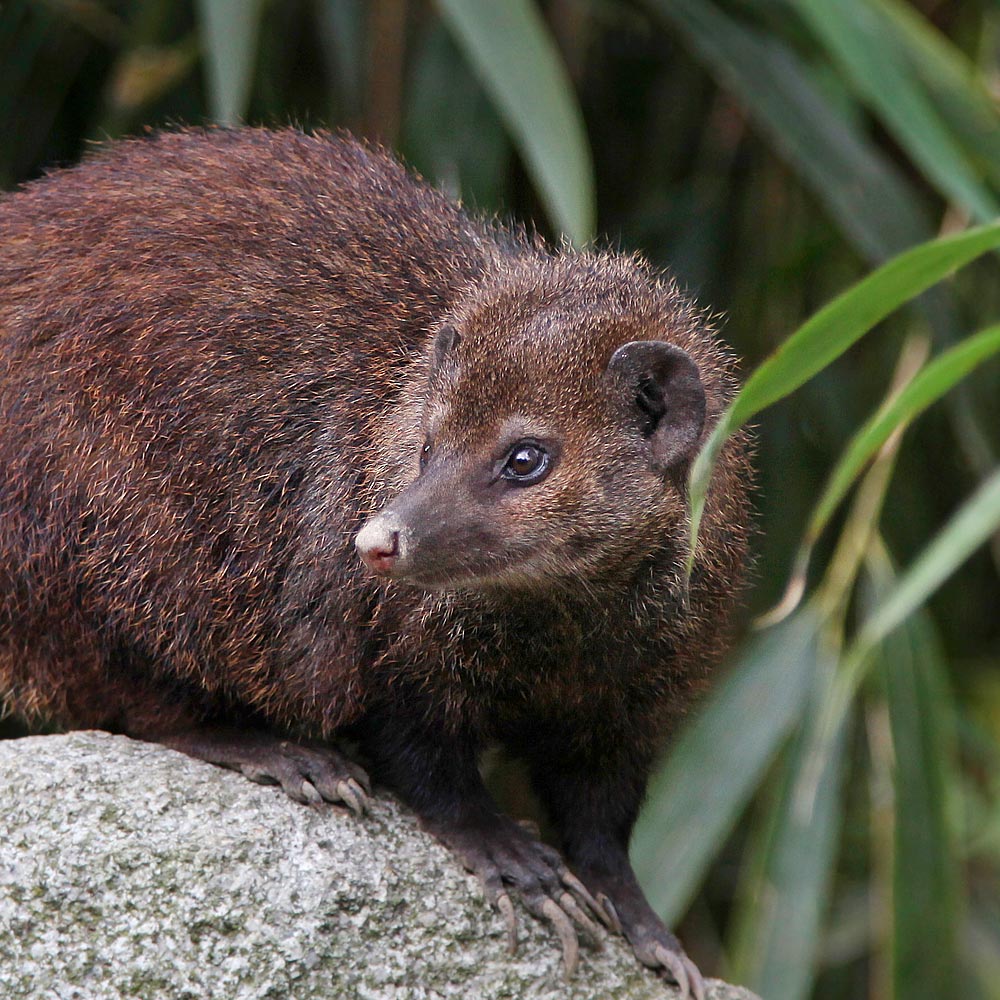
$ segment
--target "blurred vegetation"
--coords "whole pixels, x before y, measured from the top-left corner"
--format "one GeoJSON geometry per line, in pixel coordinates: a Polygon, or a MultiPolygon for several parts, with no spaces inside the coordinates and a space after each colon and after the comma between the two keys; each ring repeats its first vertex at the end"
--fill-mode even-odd
{"type": "MultiPolygon", "coordinates": [[[[998,226],[954,236],[995,219],[1000,201],[1000,6],[993,0],[442,0],[198,0],[5,0],[0,5],[0,185],[9,187],[79,158],[92,142],[156,126],[217,121],[345,127],[380,139],[476,210],[533,219],[547,235],[602,239],[670,267],[701,301],[720,311],[723,332],[754,373],[725,426],[753,419],[758,427],[760,480],[757,565],[741,639],[717,689],[683,733],[655,781],[632,851],[648,892],[703,967],[778,999],[1000,997],[1000,406],[998,226]],[[942,236],[864,281],[860,279],[903,251],[942,236]],[[750,617],[770,610],[785,597],[767,628],[751,628],[750,617]]],[[[695,503],[712,455],[706,452],[693,475],[695,503]]]]}

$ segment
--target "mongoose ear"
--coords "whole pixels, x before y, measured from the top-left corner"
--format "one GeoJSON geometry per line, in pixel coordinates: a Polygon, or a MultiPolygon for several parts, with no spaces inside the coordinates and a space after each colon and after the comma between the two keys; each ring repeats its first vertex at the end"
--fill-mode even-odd
{"type": "Polygon", "coordinates": [[[453,324],[447,323],[440,328],[435,338],[434,347],[434,358],[435,366],[440,366],[451,352],[455,349],[460,341],[460,336],[453,324]]]}
{"type": "Polygon", "coordinates": [[[664,473],[693,458],[704,424],[706,409],[706,398],[696,364],[686,352],[668,343],[659,341],[634,341],[619,347],[609,361],[608,372],[616,377],[623,391],[630,397],[627,401],[644,435],[650,441],[652,466],[659,472],[664,473]]]}

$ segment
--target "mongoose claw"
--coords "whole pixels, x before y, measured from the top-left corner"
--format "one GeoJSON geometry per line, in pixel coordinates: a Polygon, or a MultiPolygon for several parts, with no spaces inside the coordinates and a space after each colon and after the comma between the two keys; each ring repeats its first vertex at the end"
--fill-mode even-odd
{"type": "Polygon", "coordinates": [[[687,969],[680,955],[671,952],[662,946],[658,946],[654,951],[655,956],[663,967],[672,975],[679,988],[682,1000],[689,1000],[691,994],[689,977],[687,969]]]}
{"type": "Polygon", "coordinates": [[[600,928],[585,912],[569,892],[563,892],[559,898],[558,903],[562,910],[571,917],[578,927],[584,931],[594,948],[599,949],[603,946],[600,928]]]}
{"type": "Polygon", "coordinates": [[[567,978],[572,977],[578,964],[579,950],[578,936],[572,922],[563,909],[552,898],[546,897],[541,902],[540,910],[541,915],[547,918],[552,924],[560,940],[562,948],[565,973],[567,978]]]}
{"type": "Polygon", "coordinates": [[[675,950],[663,944],[657,943],[652,947],[651,956],[654,964],[668,972],[678,985],[681,1000],[705,1000],[706,992],[704,980],[696,966],[683,952],[675,950]]]}
{"type": "Polygon", "coordinates": [[[306,779],[301,782],[300,790],[304,799],[311,805],[318,805],[323,802],[323,798],[312,783],[306,779]]]}
{"type": "Polygon", "coordinates": [[[516,953],[518,940],[516,912],[510,897],[506,892],[501,892],[497,898],[495,904],[503,916],[506,924],[508,941],[508,949],[511,954],[516,953]]]}
{"type": "Polygon", "coordinates": [[[687,968],[692,991],[694,995],[694,1000],[706,1000],[706,988],[703,977],[697,967],[686,956],[682,956],[684,962],[687,968]]]}
{"type": "Polygon", "coordinates": [[[558,873],[563,884],[585,903],[588,909],[599,917],[603,922],[607,923],[602,907],[585,886],[564,864],[560,864],[558,873]]]}
{"type": "Polygon", "coordinates": [[[567,978],[572,978],[578,964],[579,952],[579,935],[581,931],[591,947],[601,948],[600,931],[596,924],[589,918],[576,900],[567,892],[560,893],[558,900],[539,887],[535,886],[530,888],[522,888],[521,895],[526,906],[533,915],[550,923],[558,936],[562,950],[564,970],[567,978]]]}
{"type": "Polygon", "coordinates": [[[360,819],[368,809],[368,798],[359,783],[353,778],[339,781],[335,787],[340,800],[346,804],[360,819]]]}
{"type": "Polygon", "coordinates": [[[621,936],[624,932],[623,926],[614,905],[608,896],[603,893],[599,893],[596,898],[599,905],[599,914],[607,927],[614,933],[621,936]]]}

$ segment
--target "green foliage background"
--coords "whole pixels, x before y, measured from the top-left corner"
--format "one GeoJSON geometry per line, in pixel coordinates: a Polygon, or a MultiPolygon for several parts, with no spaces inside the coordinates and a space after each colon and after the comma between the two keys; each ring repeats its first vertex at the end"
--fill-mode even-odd
{"type": "MultiPolygon", "coordinates": [[[[653,785],[632,853],[651,897],[704,968],[778,998],[1000,998],[1000,366],[1000,226],[1000,5],[994,0],[442,0],[4,0],[0,5],[0,186],[9,187],[79,158],[91,142],[170,123],[245,122],[344,127],[379,138],[474,209],[533,219],[544,233],[641,250],[719,312],[724,333],[754,374],[720,434],[752,418],[758,427],[760,482],[756,572],[739,641],[718,687],[678,740],[653,785]],[[982,230],[915,250],[859,284],[872,270],[908,248],[979,224],[982,230]],[[768,627],[751,626],[786,595],[768,627]]],[[[707,451],[691,480],[695,506],[712,458],[707,451]]]]}

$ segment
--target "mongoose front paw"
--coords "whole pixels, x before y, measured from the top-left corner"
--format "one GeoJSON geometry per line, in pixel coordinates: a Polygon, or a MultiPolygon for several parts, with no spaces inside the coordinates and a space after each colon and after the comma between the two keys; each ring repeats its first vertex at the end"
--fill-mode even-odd
{"type": "Polygon", "coordinates": [[[572,975],[578,963],[580,933],[591,947],[601,948],[602,932],[593,918],[597,918],[613,929],[610,917],[580,881],[566,866],[558,852],[506,818],[498,817],[489,831],[481,825],[447,830],[432,828],[438,837],[455,852],[465,867],[479,877],[490,901],[503,915],[507,925],[508,939],[511,952],[517,948],[517,920],[510,894],[515,893],[535,917],[548,921],[559,936],[567,978],[572,975]]]}
{"type": "Polygon", "coordinates": [[[200,759],[239,771],[251,780],[263,784],[279,784],[289,797],[302,804],[315,805],[325,802],[347,805],[359,817],[367,810],[371,787],[368,776],[362,768],[329,746],[304,746],[264,733],[218,728],[203,728],[161,739],[166,745],[200,759]]]}

